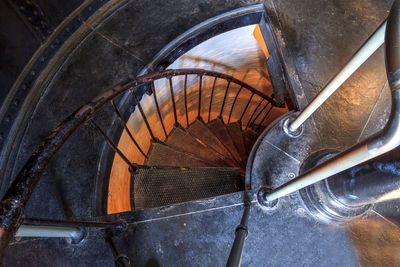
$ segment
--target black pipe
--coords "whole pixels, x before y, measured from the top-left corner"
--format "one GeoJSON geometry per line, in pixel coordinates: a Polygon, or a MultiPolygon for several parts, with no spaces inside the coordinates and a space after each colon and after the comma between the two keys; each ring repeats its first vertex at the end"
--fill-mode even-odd
{"type": "Polygon", "coordinates": [[[233,244],[231,250],[227,263],[226,267],[239,267],[241,263],[242,256],[244,245],[245,240],[248,234],[248,228],[247,228],[250,209],[250,204],[248,203],[246,204],[245,205],[245,210],[240,224],[236,229],[235,235],[235,239],[233,244]]]}

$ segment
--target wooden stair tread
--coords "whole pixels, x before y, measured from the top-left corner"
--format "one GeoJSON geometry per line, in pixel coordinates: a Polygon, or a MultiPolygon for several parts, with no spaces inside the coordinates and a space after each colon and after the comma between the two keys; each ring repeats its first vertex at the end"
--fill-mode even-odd
{"type": "Polygon", "coordinates": [[[254,144],[256,140],[257,136],[256,132],[255,132],[252,130],[247,130],[242,133],[244,142],[246,149],[247,154],[249,155],[254,144]]]}
{"type": "Polygon", "coordinates": [[[220,164],[220,166],[232,166],[233,164],[227,160],[225,162],[223,156],[211,149],[205,144],[198,140],[187,132],[184,128],[180,127],[175,127],[171,132],[166,141],[166,143],[182,149],[186,151],[200,156],[209,160],[220,164]]]}
{"type": "Polygon", "coordinates": [[[181,151],[173,147],[160,142],[155,142],[157,143],[153,143],[150,149],[148,158],[145,162],[145,165],[172,166],[187,166],[200,167],[213,166],[218,167],[218,164],[190,153],[185,153],[182,149],[181,151]]]}
{"type": "Polygon", "coordinates": [[[236,122],[234,123],[226,124],[225,127],[227,128],[230,135],[241,158],[243,162],[247,163],[248,155],[246,149],[242,132],[243,132],[241,128],[240,123],[236,122]]]}
{"type": "Polygon", "coordinates": [[[237,162],[233,159],[232,159],[231,155],[221,142],[215,135],[206,125],[205,123],[199,120],[195,120],[187,129],[187,131],[193,136],[204,143],[209,147],[212,147],[212,149],[221,155],[226,159],[233,163],[237,162]]]}
{"type": "Polygon", "coordinates": [[[239,163],[243,165],[242,160],[232,139],[227,129],[221,119],[217,118],[207,123],[207,126],[215,135],[221,142],[229,152],[234,160],[239,163]]]}

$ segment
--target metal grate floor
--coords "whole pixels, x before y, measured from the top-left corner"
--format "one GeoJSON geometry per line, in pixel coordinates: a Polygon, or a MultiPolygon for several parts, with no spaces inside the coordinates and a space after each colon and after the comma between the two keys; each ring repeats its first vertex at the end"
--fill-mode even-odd
{"type": "Polygon", "coordinates": [[[243,190],[244,186],[241,177],[241,173],[239,168],[191,167],[167,167],[153,166],[151,167],[139,167],[133,174],[131,180],[131,191],[134,195],[131,195],[132,203],[136,210],[141,209],[159,207],[184,202],[202,199],[232,193],[243,190]]]}

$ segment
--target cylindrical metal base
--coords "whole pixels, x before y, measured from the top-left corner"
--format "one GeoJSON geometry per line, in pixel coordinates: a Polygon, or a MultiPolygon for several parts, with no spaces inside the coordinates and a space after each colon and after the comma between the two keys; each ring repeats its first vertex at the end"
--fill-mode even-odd
{"type": "Polygon", "coordinates": [[[336,176],[332,179],[328,179],[329,188],[341,203],[350,206],[360,206],[392,199],[400,197],[400,180],[398,163],[391,161],[379,161],[355,167],[336,176]]]}
{"type": "MultiPolygon", "coordinates": [[[[311,215],[321,221],[326,223],[333,222],[338,222],[351,220],[365,213],[370,207],[371,205],[365,204],[350,206],[342,203],[336,195],[332,191],[329,185],[329,181],[334,180],[338,177],[334,176],[311,185],[299,191],[300,196],[306,208],[311,215]]],[[[300,170],[301,174],[327,160],[337,154],[337,152],[325,150],[327,151],[321,151],[314,154],[307,158],[300,170]]]]}

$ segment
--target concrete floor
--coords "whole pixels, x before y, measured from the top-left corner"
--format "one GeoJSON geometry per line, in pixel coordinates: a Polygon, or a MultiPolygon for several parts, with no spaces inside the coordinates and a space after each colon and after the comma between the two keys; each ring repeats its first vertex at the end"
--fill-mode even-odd
{"type": "MultiPolygon", "coordinates": [[[[3,177],[13,177],[41,140],[64,118],[85,102],[113,84],[129,76],[136,76],[161,48],[184,31],[209,18],[230,10],[259,2],[255,1],[178,1],[90,1],[80,8],[70,20],[74,34],[68,41],[57,45],[56,37],[48,39],[47,48],[53,47],[57,56],[49,56],[38,70],[39,55],[17,81],[8,100],[2,107],[1,128],[3,132],[1,173],[3,177]],[[19,105],[12,105],[13,95],[25,93],[19,105]],[[7,114],[14,114],[7,121],[7,114]]],[[[386,17],[391,1],[358,0],[354,1],[330,0],[284,1],[265,0],[265,5],[277,35],[296,95],[298,106],[302,109],[386,17]]],[[[208,212],[139,225],[129,230],[133,233],[120,240],[120,245],[131,255],[137,266],[185,265],[224,266],[233,238],[233,230],[240,220],[242,206],[235,206],[212,213],[208,212]]],[[[357,266],[359,259],[355,250],[341,242],[348,237],[345,230],[322,227],[312,235],[306,232],[317,224],[302,213],[285,215],[281,210],[270,216],[257,207],[253,209],[249,237],[243,262],[246,266],[279,265],[283,266],[332,265],[357,266]],[[304,250],[313,240],[326,239],[312,253],[304,250]],[[281,233],[263,231],[272,224],[282,228],[281,233]],[[274,246],[264,246],[271,240],[276,241],[274,246]],[[304,240],[304,244],[292,242],[298,238],[304,240]],[[324,262],[319,259],[333,259],[324,262]],[[297,225],[293,229],[287,225],[297,225]]],[[[386,122],[390,108],[389,92],[386,83],[382,48],[361,67],[315,115],[311,123],[319,140],[327,147],[342,150],[378,131],[386,122]]],[[[80,131],[59,154],[40,183],[27,208],[27,216],[59,218],[87,218],[95,215],[92,207],[95,200],[88,188],[94,188],[95,163],[102,143],[101,138],[80,131]],[[71,154],[78,146],[94,157],[82,159],[71,154]],[[74,173],[80,173],[79,180],[74,173]]],[[[102,246],[93,250],[93,243],[65,246],[64,241],[38,240],[29,243],[23,240],[14,243],[9,250],[5,265],[49,266],[92,265],[92,259],[96,259],[99,266],[113,265],[107,248],[102,246]]],[[[383,203],[375,209],[383,215],[388,210],[383,203]]],[[[378,220],[378,225],[394,226],[385,220],[378,220]]],[[[99,233],[95,232],[87,241],[96,241],[99,233]]],[[[10,182],[2,180],[2,194],[10,182]]],[[[387,215],[394,220],[400,216],[393,212],[387,215]]],[[[290,200],[281,205],[294,205],[290,200]]],[[[56,34],[63,34],[61,27],[56,34]]],[[[71,36],[65,32],[65,40],[71,36]]]]}

